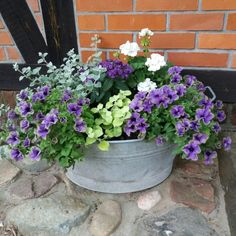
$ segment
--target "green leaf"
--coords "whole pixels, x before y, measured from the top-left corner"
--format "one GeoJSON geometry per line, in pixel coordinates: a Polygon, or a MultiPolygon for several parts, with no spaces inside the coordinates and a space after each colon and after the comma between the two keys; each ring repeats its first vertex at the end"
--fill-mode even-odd
{"type": "Polygon", "coordinates": [[[115,83],[115,87],[120,90],[129,90],[129,88],[125,83],[124,81],[120,80],[116,80],[115,83]]]}
{"type": "Polygon", "coordinates": [[[103,151],[108,151],[109,147],[109,142],[108,142],[104,140],[102,141],[98,144],[98,148],[103,151]]]}
{"type": "Polygon", "coordinates": [[[107,91],[113,86],[114,80],[107,78],[106,80],[105,78],[104,84],[103,82],[102,89],[103,91],[107,91]]]}
{"type": "Polygon", "coordinates": [[[89,145],[92,144],[96,142],[96,139],[95,138],[91,138],[87,137],[85,145],[89,145]]]}

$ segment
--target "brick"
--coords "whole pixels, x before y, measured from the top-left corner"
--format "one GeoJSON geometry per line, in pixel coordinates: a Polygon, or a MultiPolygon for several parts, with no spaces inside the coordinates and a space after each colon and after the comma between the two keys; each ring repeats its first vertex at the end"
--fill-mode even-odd
{"type": "Polygon", "coordinates": [[[105,26],[104,15],[81,15],[79,16],[78,17],[78,21],[79,29],[82,30],[104,30],[105,28],[105,26]]]}
{"type": "Polygon", "coordinates": [[[236,10],[236,1],[234,0],[202,0],[202,9],[205,10],[236,10]]]}
{"type": "Polygon", "coordinates": [[[227,67],[228,55],[229,54],[223,53],[219,54],[215,53],[207,53],[189,52],[169,52],[168,55],[168,61],[169,61],[176,65],[187,66],[206,67],[227,67]]]}
{"type": "Polygon", "coordinates": [[[39,6],[38,0],[27,0],[27,2],[32,11],[37,12],[39,12],[40,11],[39,6]]]}
{"type": "Polygon", "coordinates": [[[137,0],[136,9],[138,11],[176,11],[193,10],[197,10],[198,8],[198,0],[155,0],[157,1],[151,0],[137,0]]]}
{"type": "Polygon", "coordinates": [[[0,32],[0,45],[13,45],[13,42],[11,38],[9,33],[4,31],[0,32]]]}
{"type": "Polygon", "coordinates": [[[220,34],[214,33],[210,34],[206,33],[203,33],[199,35],[199,48],[212,49],[236,49],[236,34],[220,34]]]}
{"type": "Polygon", "coordinates": [[[155,34],[151,39],[151,48],[166,49],[191,49],[195,47],[195,33],[157,33],[159,34],[155,34]]]}
{"type": "MultiPolygon", "coordinates": [[[[97,46],[100,48],[119,48],[119,46],[127,41],[127,40],[132,41],[132,34],[118,34],[106,33],[102,33],[98,35],[101,40],[101,43],[97,46]]],[[[89,33],[80,33],[80,46],[83,47],[90,47],[91,41],[91,37],[95,34],[89,33]]]]}
{"type": "Polygon", "coordinates": [[[138,15],[109,15],[108,18],[108,30],[136,30],[138,31],[148,26],[150,30],[165,30],[166,28],[166,15],[162,14],[142,14],[138,15]]]}
{"type": "MultiPolygon", "coordinates": [[[[85,64],[86,63],[88,59],[94,52],[95,51],[91,51],[86,50],[82,51],[81,50],[81,54],[82,60],[85,64]]],[[[106,55],[105,52],[102,52],[102,60],[105,60],[106,59],[106,55]]]]}
{"type": "Polygon", "coordinates": [[[2,61],[6,60],[6,58],[5,53],[3,48],[0,48],[0,61],[2,61]]]}
{"type": "Polygon", "coordinates": [[[170,16],[170,30],[220,30],[223,28],[224,18],[224,14],[222,13],[210,13],[208,14],[175,14],[170,16]]]}
{"type": "Polygon", "coordinates": [[[236,30],[236,13],[230,13],[228,16],[227,25],[226,29],[229,30],[236,30]]]}
{"type": "Polygon", "coordinates": [[[4,27],[3,21],[0,19],[0,29],[3,29],[4,27]]]}
{"type": "Polygon", "coordinates": [[[232,60],[232,68],[236,68],[236,54],[234,54],[232,60]]]}
{"type": "Polygon", "coordinates": [[[16,48],[12,47],[8,47],[7,50],[8,58],[11,60],[20,60],[21,58],[21,56],[19,52],[16,48]]]}
{"type": "Polygon", "coordinates": [[[113,12],[122,11],[120,12],[127,11],[132,11],[132,0],[90,0],[77,0],[76,3],[76,7],[77,11],[81,11],[100,12],[104,12],[102,11],[109,12],[113,12]]]}

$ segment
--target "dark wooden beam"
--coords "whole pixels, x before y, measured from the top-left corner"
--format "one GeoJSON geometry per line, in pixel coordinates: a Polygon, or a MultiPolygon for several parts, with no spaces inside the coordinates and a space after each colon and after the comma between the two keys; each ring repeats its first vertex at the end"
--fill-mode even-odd
{"type": "Polygon", "coordinates": [[[36,63],[38,59],[38,52],[47,52],[47,47],[44,39],[31,12],[26,1],[24,0],[0,0],[0,12],[20,52],[26,63],[36,63]]]}
{"type": "Polygon", "coordinates": [[[46,34],[49,55],[50,59],[54,64],[59,65],[62,63],[63,59],[66,55],[66,54],[70,49],[74,48],[76,53],[78,52],[77,39],[75,23],[74,12],[73,0],[40,0],[41,4],[44,21],[44,25],[46,34]]]}

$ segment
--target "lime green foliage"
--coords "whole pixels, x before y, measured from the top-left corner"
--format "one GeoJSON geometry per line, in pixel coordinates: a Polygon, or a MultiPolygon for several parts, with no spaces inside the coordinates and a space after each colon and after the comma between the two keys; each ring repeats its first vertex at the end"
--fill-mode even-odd
{"type": "Polygon", "coordinates": [[[105,140],[114,138],[122,136],[122,128],[127,119],[129,119],[131,115],[129,108],[130,99],[127,97],[131,95],[131,91],[120,91],[118,95],[113,95],[115,96],[110,97],[109,101],[104,105],[102,104],[98,104],[97,107],[91,109],[91,113],[93,114],[94,118],[93,122],[89,126],[87,122],[87,128],[86,133],[88,136],[86,140],[86,145],[92,144],[97,141],[99,142],[98,148],[104,151],[109,149],[109,143],[105,140]]]}

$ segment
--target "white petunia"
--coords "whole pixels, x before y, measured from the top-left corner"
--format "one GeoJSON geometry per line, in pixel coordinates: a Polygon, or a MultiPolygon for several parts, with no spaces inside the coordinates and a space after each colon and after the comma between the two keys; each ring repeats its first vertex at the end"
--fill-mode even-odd
{"type": "Polygon", "coordinates": [[[127,56],[135,57],[137,54],[137,53],[140,49],[140,48],[136,42],[131,42],[130,44],[130,41],[128,41],[124,44],[120,45],[120,47],[119,47],[121,51],[121,53],[127,56]]]}
{"type": "Polygon", "coordinates": [[[146,78],[144,82],[140,82],[137,87],[138,91],[143,92],[149,92],[157,87],[156,83],[150,80],[150,78],[146,78]]]}
{"type": "Polygon", "coordinates": [[[153,36],[154,34],[152,31],[147,28],[142,29],[139,33],[139,37],[149,36],[153,36]]]}
{"type": "Polygon", "coordinates": [[[166,63],[164,57],[159,54],[151,54],[151,57],[149,58],[147,58],[147,60],[145,64],[148,68],[148,71],[152,71],[154,72],[160,70],[160,68],[166,65],[166,63]]]}

